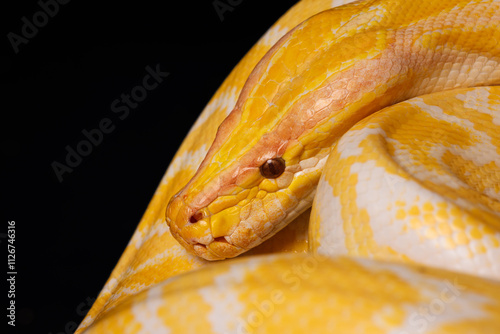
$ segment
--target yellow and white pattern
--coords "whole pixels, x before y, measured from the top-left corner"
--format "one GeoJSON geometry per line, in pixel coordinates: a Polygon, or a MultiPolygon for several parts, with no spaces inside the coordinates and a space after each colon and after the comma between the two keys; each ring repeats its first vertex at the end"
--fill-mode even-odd
{"type": "Polygon", "coordinates": [[[314,252],[325,255],[352,255],[423,264],[500,280],[500,135],[499,128],[492,125],[500,113],[500,87],[493,86],[447,91],[419,97],[391,106],[360,122],[348,131],[333,148],[318,187],[311,218],[311,247],[314,252]]]}
{"type": "Polygon", "coordinates": [[[95,324],[87,333],[195,333],[200,332],[209,334],[238,333],[399,333],[498,333],[500,312],[500,283],[469,276],[432,269],[349,258],[330,259],[305,255],[279,255],[252,257],[237,261],[225,262],[175,277],[137,295],[118,306],[105,318],[95,324]]]}
{"type": "Polygon", "coordinates": [[[350,1],[302,0],[280,18],[232,71],[197,120],[170,165],[129,244],[93,306],[76,333],[301,333],[307,330],[322,333],[500,333],[500,96],[500,37],[500,2],[463,0],[364,0],[329,10],[350,1]],[[276,179],[264,179],[259,173],[259,162],[278,156],[286,161],[286,171],[276,179]],[[243,254],[240,259],[210,262],[192,254],[215,260],[243,254]]]}

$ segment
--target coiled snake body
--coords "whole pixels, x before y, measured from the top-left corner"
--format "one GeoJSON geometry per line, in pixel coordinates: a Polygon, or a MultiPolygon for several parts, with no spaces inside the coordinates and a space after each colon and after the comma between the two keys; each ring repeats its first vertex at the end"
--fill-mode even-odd
{"type": "Polygon", "coordinates": [[[190,332],[219,333],[320,332],[375,333],[500,333],[500,96],[500,11],[500,1],[444,1],[364,0],[334,8],[340,1],[303,0],[282,17],[241,61],[214,96],[182,144],[119,263],[77,333],[186,333],[190,332]],[[242,259],[219,262],[206,262],[244,254],[242,259]],[[256,256],[265,253],[291,253],[256,256]]]}

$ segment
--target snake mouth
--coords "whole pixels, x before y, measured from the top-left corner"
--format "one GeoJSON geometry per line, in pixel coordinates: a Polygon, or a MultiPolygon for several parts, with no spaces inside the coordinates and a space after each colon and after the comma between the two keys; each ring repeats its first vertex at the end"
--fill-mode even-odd
{"type": "MultiPolygon", "coordinates": [[[[208,245],[212,244],[212,242],[207,245],[199,242],[195,242],[192,244],[193,248],[200,247],[207,249],[208,245]]],[[[221,243],[225,243],[229,244],[229,242],[223,237],[218,237],[213,240],[213,242],[221,243]]]]}
{"type": "Polygon", "coordinates": [[[236,256],[244,252],[245,250],[235,246],[231,244],[223,237],[218,237],[211,242],[207,245],[198,242],[190,245],[186,247],[191,253],[195,255],[203,258],[210,261],[219,260],[223,260],[227,258],[231,258],[236,256]]]}

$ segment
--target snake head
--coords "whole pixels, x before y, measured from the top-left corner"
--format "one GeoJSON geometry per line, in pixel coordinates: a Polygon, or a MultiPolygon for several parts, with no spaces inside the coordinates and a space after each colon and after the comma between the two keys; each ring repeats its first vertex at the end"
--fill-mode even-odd
{"type": "MultiPolygon", "coordinates": [[[[225,134],[233,127],[231,117],[220,126],[215,142],[195,175],[187,185],[170,200],[166,213],[166,219],[172,234],[189,252],[208,260],[217,260],[234,257],[256,246],[276,233],[311,204],[312,197],[304,199],[306,194],[313,192],[314,187],[312,179],[304,173],[300,174],[301,170],[297,157],[293,158],[294,152],[287,153],[286,149],[293,142],[269,132],[256,138],[256,144],[251,144],[246,140],[232,140],[234,134],[225,134]]],[[[241,133],[234,138],[240,138],[246,133],[241,133]]]]}

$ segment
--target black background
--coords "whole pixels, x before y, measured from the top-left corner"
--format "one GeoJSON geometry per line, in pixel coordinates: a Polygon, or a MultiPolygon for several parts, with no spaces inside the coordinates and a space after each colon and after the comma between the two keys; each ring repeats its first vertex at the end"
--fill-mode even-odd
{"type": "MultiPolygon", "coordinates": [[[[226,76],[257,40],[296,0],[282,1],[277,4],[262,0],[231,0],[237,4],[232,11],[225,12],[222,22],[213,6],[213,1],[98,2],[74,0],[59,6],[59,12],[15,53],[7,37],[9,31],[21,35],[23,15],[32,23],[34,14],[42,9],[36,1],[5,2],[1,10],[2,34],[2,51],[0,58],[2,132],[0,145],[2,160],[2,228],[0,237],[5,273],[7,258],[6,232],[8,219],[16,221],[16,329],[7,326],[7,333],[71,333],[65,329],[82,320],[88,299],[96,297],[122,253],[175,152],[198,115],[226,76]],[[59,182],[51,166],[54,161],[64,162],[67,144],[74,148],[84,138],[81,131],[95,129],[103,118],[111,118],[116,128],[70,173],[63,174],[63,182],[59,182]],[[141,83],[148,65],[154,68],[157,64],[170,75],[122,121],[110,109],[111,102],[141,83]]],[[[6,305],[8,288],[4,287],[2,293],[6,305]]],[[[8,319],[2,315],[5,326],[8,319]]]]}

